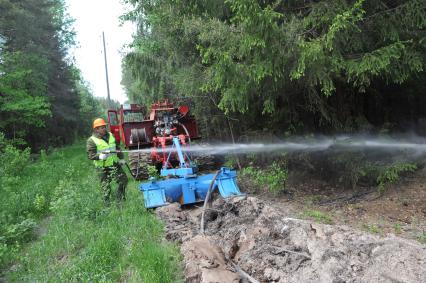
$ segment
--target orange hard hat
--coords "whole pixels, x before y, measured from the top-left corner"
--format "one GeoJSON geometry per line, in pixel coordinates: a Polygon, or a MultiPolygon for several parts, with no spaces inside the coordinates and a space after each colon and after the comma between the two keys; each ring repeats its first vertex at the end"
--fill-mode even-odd
{"type": "Polygon", "coordinates": [[[106,126],[106,121],[105,123],[104,119],[100,118],[98,118],[94,120],[93,123],[93,129],[94,129],[101,126],[106,126]]]}

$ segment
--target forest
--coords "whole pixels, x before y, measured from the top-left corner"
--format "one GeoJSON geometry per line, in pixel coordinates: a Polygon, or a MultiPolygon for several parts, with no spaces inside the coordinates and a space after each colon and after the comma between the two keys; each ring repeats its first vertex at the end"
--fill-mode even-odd
{"type": "Polygon", "coordinates": [[[229,138],[229,127],[233,127],[236,135],[262,130],[281,137],[285,135],[321,133],[377,133],[381,131],[415,131],[424,133],[426,109],[425,90],[425,2],[420,0],[399,1],[395,0],[365,0],[310,1],[306,0],[272,1],[239,0],[233,1],[129,1],[135,8],[122,18],[137,23],[138,33],[133,40],[133,51],[126,56],[123,67],[123,81],[130,100],[148,104],[160,98],[189,99],[195,106],[206,136],[221,139],[229,138]]]}
{"type": "Polygon", "coordinates": [[[65,2],[61,0],[53,1],[47,0],[25,1],[1,0],[0,6],[0,131],[5,138],[20,148],[31,147],[34,152],[44,149],[66,145],[75,141],[77,137],[90,133],[90,126],[92,118],[100,115],[102,111],[101,104],[92,95],[88,84],[81,75],[69,51],[76,43],[74,39],[75,33],[71,26],[73,21],[66,11],[65,2]]]}
{"type": "MultiPolygon", "coordinates": [[[[137,32],[131,45],[132,49],[123,60],[123,81],[130,102],[141,103],[147,106],[161,98],[192,102],[204,137],[215,139],[229,139],[229,128],[237,136],[261,130],[278,136],[319,133],[376,133],[382,131],[413,131],[424,135],[425,99],[425,4],[422,0],[324,1],[293,0],[289,1],[125,1],[134,8],[122,17],[122,21],[131,21],[137,25],[137,32]]],[[[72,18],[67,14],[64,1],[20,1],[2,0],[1,4],[0,28],[1,60],[0,94],[0,131],[16,144],[27,145],[35,149],[71,143],[90,128],[90,119],[103,113],[101,105],[91,96],[90,89],[68,52],[75,44],[72,18]]]]}

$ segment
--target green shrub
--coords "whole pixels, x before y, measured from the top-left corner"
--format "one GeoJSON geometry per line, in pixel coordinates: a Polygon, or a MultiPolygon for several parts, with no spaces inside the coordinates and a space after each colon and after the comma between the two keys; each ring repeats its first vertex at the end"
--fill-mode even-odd
{"type": "Polygon", "coordinates": [[[247,168],[242,169],[241,173],[242,177],[248,177],[253,180],[256,186],[261,188],[266,187],[268,191],[272,193],[277,194],[286,190],[286,183],[288,179],[288,172],[287,168],[283,167],[277,162],[273,162],[271,165],[263,169],[258,168],[251,166],[245,167],[247,168]]]}
{"type": "Polygon", "coordinates": [[[25,242],[31,239],[33,231],[36,226],[36,222],[32,219],[25,219],[21,222],[16,224],[9,225],[5,230],[3,237],[6,244],[12,244],[18,242],[25,242]]]}
{"type": "Polygon", "coordinates": [[[426,231],[423,231],[423,232],[419,234],[417,238],[419,242],[424,243],[422,244],[426,244],[426,231]]]}
{"type": "Polygon", "coordinates": [[[225,157],[225,161],[223,165],[225,167],[233,168],[237,168],[238,166],[238,161],[236,156],[234,155],[228,155],[225,157]]]}
{"type": "Polygon", "coordinates": [[[150,178],[153,178],[157,180],[162,179],[162,177],[156,167],[157,166],[149,165],[147,166],[148,172],[148,174],[150,178]]]}
{"type": "Polygon", "coordinates": [[[417,168],[416,164],[410,163],[397,162],[395,163],[390,165],[384,168],[380,174],[377,178],[377,181],[379,192],[382,193],[385,191],[387,185],[395,182],[400,179],[400,174],[406,172],[411,172],[415,171],[417,168]]]}
{"type": "Polygon", "coordinates": [[[0,132],[0,198],[3,200],[0,204],[0,266],[8,262],[11,257],[19,248],[21,244],[27,242],[33,238],[33,234],[36,223],[30,211],[26,205],[25,199],[29,201],[31,193],[19,186],[23,175],[29,163],[30,149],[21,150],[12,145],[11,141],[5,139],[4,134],[0,132]]]}
{"type": "Polygon", "coordinates": [[[30,153],[30,149],[28,148],[24,150],[20,150],[16,148],[11,145],[6,145],[0,153],[0,176],[3,177],[13,176],[17,176],[22,173],[23,170],[28,164],[30,153]]]}

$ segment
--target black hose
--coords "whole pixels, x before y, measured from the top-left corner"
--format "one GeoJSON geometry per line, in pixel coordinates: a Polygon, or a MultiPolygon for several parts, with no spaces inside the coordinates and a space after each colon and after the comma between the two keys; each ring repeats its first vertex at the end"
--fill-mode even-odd
{"type": "Polygon", "coordinates": [[[138,176],[135,176],[130,168],[130,167],[127,162],[125,164],[130,173],[132,177],[136,180],[136,177],[138,176]]]}
{"type": "MultiPolygon", "coordinates": [[[[138,156],[137,167],[136,165],[137,169],[136,171],[135,180],[139,175],[139,167],[140,157],[140,153],[138,152],[138,156]]],[[[140,142],[138,142],[138,149],[139,151],[140,146],[140,142]]]]}
{"type": "Polygon", "coordinates": [[[207,192],[206,197],[204,201],[203,209],[201,217],[200,230],[200,234],[203,235],[204,235],[204,216],[207,204],[209,202],[210,196],[213,192],[214,188],[214,184],[217,177],[221,171],[222,170],[218,170],[214,176],[211,182],[207,192]]]}
{"type": "MultiPolygon", "coordinates": [[[[191,139],[189,133],[189,131],[187,129],[182,123],[178,122],[179,125],[183,128],[185,132],[188,137],[188,144],[191,145],[191,139]]],[[[192,155],[188,153],[189,154],[188,156],[191,161],[193,156],[192,155]]]]}

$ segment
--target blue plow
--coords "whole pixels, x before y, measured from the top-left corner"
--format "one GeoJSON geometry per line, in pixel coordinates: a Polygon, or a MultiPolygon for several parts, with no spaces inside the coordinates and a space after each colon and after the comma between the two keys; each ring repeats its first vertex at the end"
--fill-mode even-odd
{"type": "MultiPolygon", "coordinates": [[[[172,202],[178,202],[182,204],[190,204],[204,201],[206,197],[209,187],[212,186],[211,190],[213,191],[217,188],[222,197],[226,198],[232,196],[238,196],[243,195],[238,188],[236,181],[236,171],[225,167],[221,168],[214,180],[216,174],[196,175],[197,167],[193,165],[188,165],[185,161],[183,152],[178,139],[174,137],[173,143],[179,158],[180,168],[176,168],[168,169],[164,168],[160,171],[162,176],[173,176],[177,178],[162,180],[153,180],[140,184],[140,189],[143,193],[144,197],[144,203],[146,208],[153,208],[167,205],[172,202]]],[[[188,155],[186,160],[189,160],[188,155]]],[[[169,158],[171,153],[170,151],[169,158]]]]}

